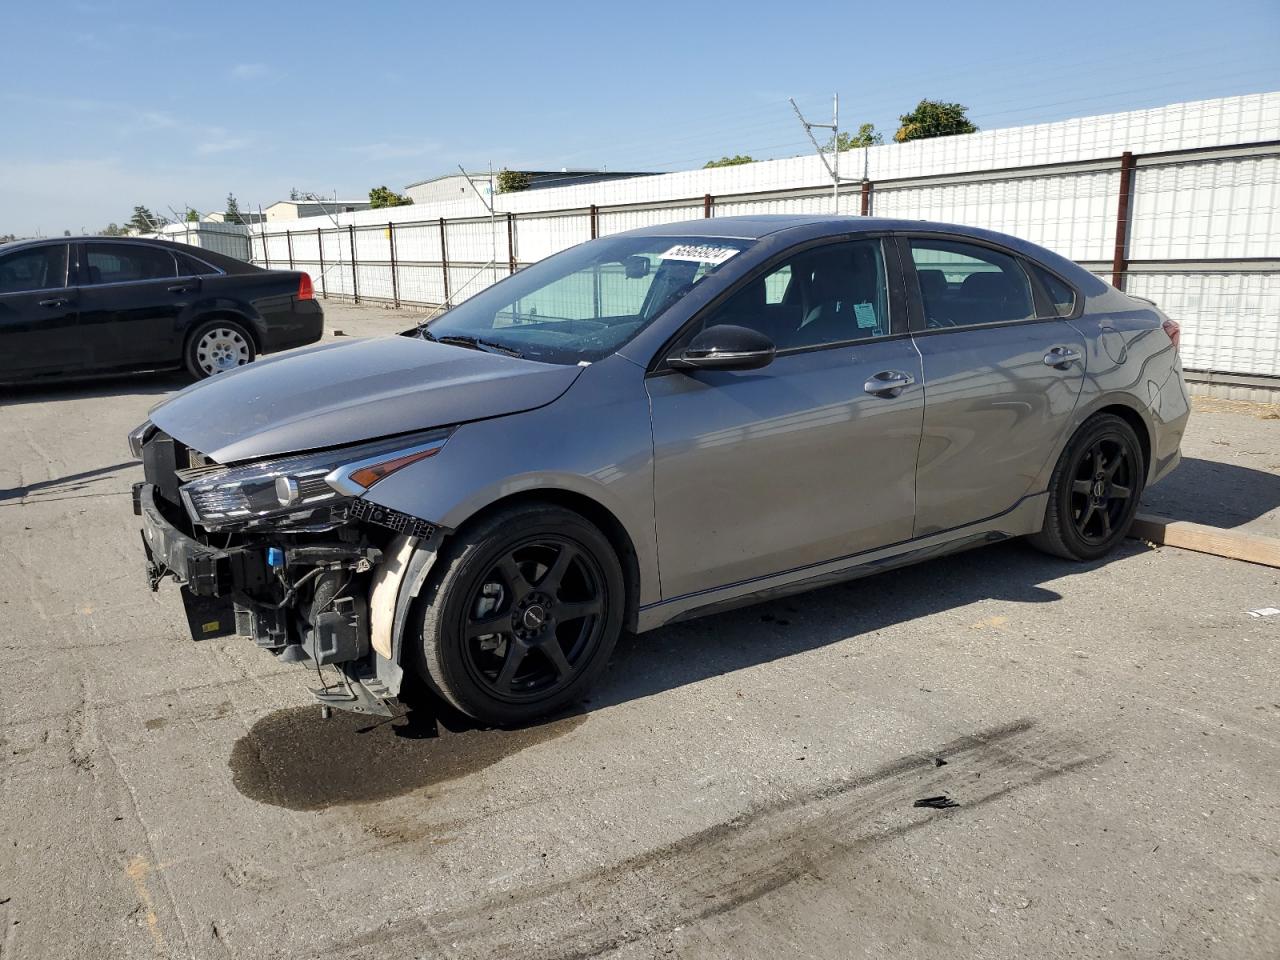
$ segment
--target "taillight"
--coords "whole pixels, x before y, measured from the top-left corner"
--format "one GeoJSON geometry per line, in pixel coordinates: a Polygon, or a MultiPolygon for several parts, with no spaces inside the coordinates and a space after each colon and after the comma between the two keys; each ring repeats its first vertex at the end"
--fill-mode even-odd
{"type": "Polygon", "coordinates": [[[308,273],[303,272],[300,276],[297,299],[302,300],[310,300],[314,299],[314,291],[312,281],[308,273]]]}
{"type": "Polygon", "coordinates": [[[1164,331],[1168,336],[1176,351],[1180,346],[1180,337],[1181,331],[1180,324],[1176,321],[1169,319],[1165,319],[1162,325],[1164,331]]]}

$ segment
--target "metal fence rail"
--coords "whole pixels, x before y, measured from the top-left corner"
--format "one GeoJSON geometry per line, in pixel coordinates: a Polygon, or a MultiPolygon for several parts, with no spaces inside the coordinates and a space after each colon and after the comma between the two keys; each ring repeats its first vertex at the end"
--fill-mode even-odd
{"type": "MultiPolygon", "coordinates": [[[[1156,301],[1184,325],[1183,358],[1188,369],[1280,379],[1280,141],[1271,141],[1083,161],[864,182],[847,187],[839,197],[840,213],[965,223],[1021,236],[1079,262],[1121,288],[1156,301]]],[[[724,196],[703,195],[655,202],[601,205],[484,216],[276,229],[265,223],[249,235],[250,258],[261,265],[307,270],[320,296],[426,307],[460,301],[526,265],[585,240],[648,225],[719,216],[783,213],[830,214],[833,205],[829,184],[724,196]]]]}

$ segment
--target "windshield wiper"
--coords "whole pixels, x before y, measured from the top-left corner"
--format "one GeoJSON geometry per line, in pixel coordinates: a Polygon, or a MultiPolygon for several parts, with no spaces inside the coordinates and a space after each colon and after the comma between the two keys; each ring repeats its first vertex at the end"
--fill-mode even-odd
{"type": "Polygon", "coordinates": [[[522,358],[522,354],[518,351],[504,345],[485,340],[474,336],[457,334],[437,336],[424,328],[420,331],[425,338],[440,343],[460,346],[485,352],[494,352],[513,357],[522,358]]]}

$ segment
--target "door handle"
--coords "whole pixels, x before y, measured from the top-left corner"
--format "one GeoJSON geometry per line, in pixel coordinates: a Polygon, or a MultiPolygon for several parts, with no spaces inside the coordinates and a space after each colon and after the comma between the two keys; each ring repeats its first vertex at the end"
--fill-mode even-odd
{"type": "Polygon", "coordinates": [[[876,373],[864,383],[864,391],[871,395],[883,398],[891,398],[899,396],[905,388],[914,384],[916,380],[911,375],[901,371],[888,370],[876,373]]]}
{"type": "Polygon", "coordinates": [[[54,297],[37,302],[41,307],[54,308],[66,306],[70,301],[64,297],[54,297]]]}
{"type": "Polygon", "coordinates": [[[194,284],[188,283],[182,283],[168,286],[166,291],[173,293],[184,293],[191,292],[196,288],[194,284]]]}
{"type": "Polygon", "coordinates": [[[1047,366],[1053,367],[1064,371],[1071,363],[1081,360],[1081,354],[1073,349],[1062,347],[1054,347],[1043,356],[1043,363],[1047,366]]]}

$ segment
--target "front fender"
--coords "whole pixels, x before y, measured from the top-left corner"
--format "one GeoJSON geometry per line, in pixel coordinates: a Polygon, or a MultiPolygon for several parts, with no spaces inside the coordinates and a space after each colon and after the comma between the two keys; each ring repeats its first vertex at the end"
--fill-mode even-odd
{"type": "Polygon", "coordinates": [[[643,387],[643,370],[617,355],[592,365],[554,402],[533,410],[460,425],[438,455],[409,466],[378,482],[365,499],[454,530],[491,506],[511,496],[542,491],[585,497],[614,517],[630,539],[638,563],[640,604],[660,599],[654,519],[652,438],[648,402],[643,387]]]}

